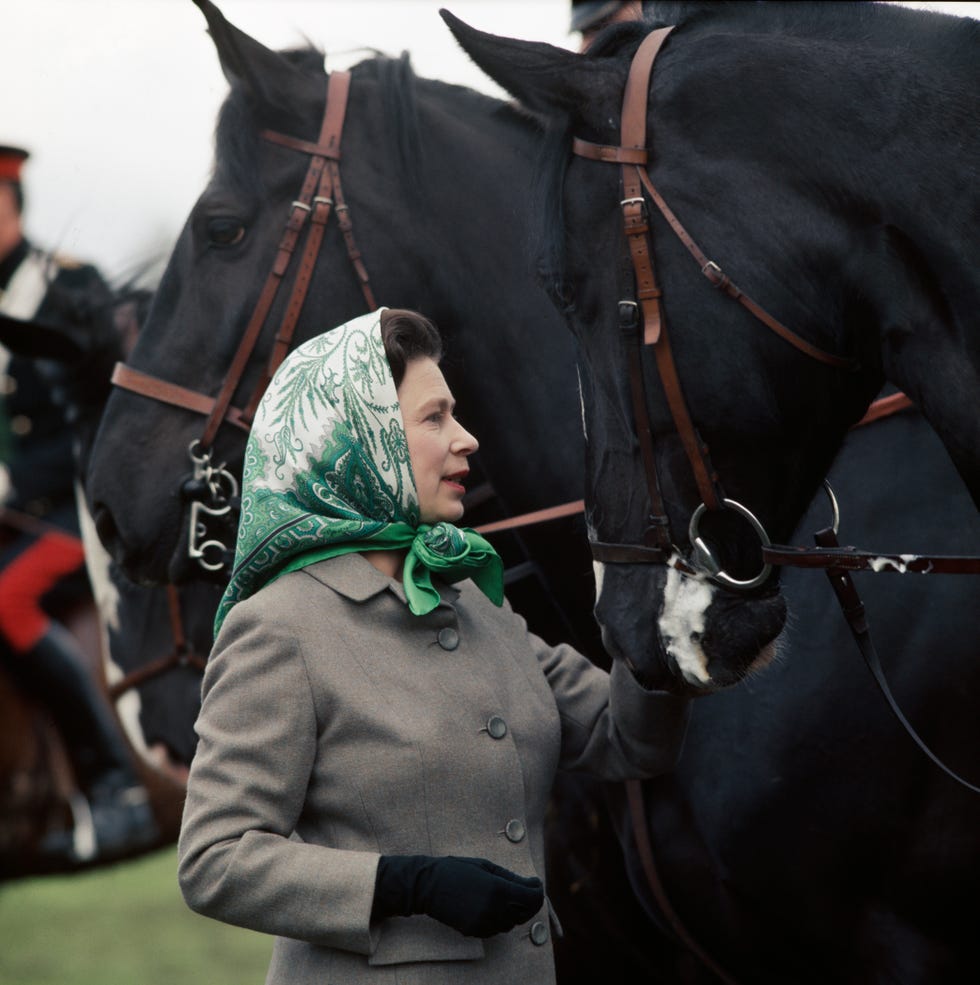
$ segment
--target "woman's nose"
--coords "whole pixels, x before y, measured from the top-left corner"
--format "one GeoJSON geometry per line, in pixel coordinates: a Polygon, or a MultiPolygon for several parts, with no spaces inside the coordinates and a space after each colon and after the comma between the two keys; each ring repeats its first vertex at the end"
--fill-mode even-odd
{"type": "Polygon", "coordinates": [[[458,432],[454,439],[454,446],[453,450],[457,453],[467,456],[476,452],[479,447],[479,443],[475,436],[465,429],[462,425],[457,422],[458,432]]]}

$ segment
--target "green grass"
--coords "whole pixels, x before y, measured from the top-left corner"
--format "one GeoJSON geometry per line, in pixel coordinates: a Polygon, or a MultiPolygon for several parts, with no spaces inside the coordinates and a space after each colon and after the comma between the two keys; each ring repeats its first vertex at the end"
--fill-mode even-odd
{"type": "Polygon", "coordinates": [[[273,938],[228,926],[192,913],[185,905],[176,886],[176,851],[170,848],[131,862],[70,876],[46,877],[0,884],[0,981],[5,985],[263,985],[273,938]]]}

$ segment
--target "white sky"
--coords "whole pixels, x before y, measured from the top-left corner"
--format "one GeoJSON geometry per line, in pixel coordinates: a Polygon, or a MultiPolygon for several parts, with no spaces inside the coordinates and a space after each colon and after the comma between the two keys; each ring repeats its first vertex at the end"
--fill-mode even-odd
{"type": "MultiPolygon", "coordinates": [[[[202,14],[189,0],[0,0],[0,142],[25,146],[33,152],[24,173],[28,234],[40,244],[98,263],[110,277],[121,277],[143,262],[166,255],[209,174],[215,116],[227,90],[202,14]]],[[[395,55],[408,48],[418,74],[464,84],[500,96],[500,92],[460,51],[436,12],[443,5],[474,26],[500,34],[574,47],[578,37],[568,35],[569,0],[217,0],[227,19],[272,49],[312,42],[328,51],[328,68],[344,68],[365,56],[343,52],[368,45],[395,55]]],[[[980,2],[912,4],[980,18],[980,2]]]]}

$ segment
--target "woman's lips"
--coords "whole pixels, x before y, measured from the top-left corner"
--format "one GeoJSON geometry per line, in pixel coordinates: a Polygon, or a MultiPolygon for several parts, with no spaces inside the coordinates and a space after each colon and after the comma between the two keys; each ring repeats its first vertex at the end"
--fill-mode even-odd
{"type": "Polygon", "coordinates": [[[465,494],[465,487],[463,483],[469,472],[461,472],[444,477],[442,481],[454,490],[465,494]]]}

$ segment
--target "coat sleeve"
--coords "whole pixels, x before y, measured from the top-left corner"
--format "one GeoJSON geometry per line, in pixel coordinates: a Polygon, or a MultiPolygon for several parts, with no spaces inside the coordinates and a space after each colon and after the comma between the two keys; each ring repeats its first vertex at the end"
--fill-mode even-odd
{"type": "Polygon", "coordinates": [[[561,768],[588,772],[606,781],[650,777],[673,769],[680,755],[689,717],[689,701],[667,692],[644,689],[621,662],[614,660],[611,672],[607,673],[568,645],[551,646],[525,630],[554,696],[561,720],[561,768]]]}
{"type": "Polygon", "coordinates": [[[199,743],[191,768],[178,848],[180,887],[189,906],[199,913],[251,929],[369,955],[376,943],[369,922],[379,855],[308,844],[291,837],[301,813],[317,749],[318,722],[301,646],[295,638],[275,628],[276,618],[261,618],[250,600],[235,607],[224,622],[206,671],[197,728],[199,743]]]}

